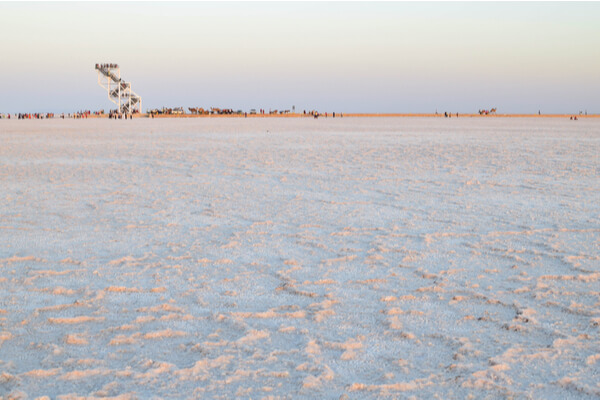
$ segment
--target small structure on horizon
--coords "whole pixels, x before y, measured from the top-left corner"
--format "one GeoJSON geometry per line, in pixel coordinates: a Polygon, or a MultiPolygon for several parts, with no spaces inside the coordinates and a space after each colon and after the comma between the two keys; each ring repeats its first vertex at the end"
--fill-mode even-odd
{"type": "Polygon", "coordinates": [[[108,99],[118,106],[117,111],[122,114],[128,114],[141,113],[142,101],[141,97],[131,90],[131,82],[126,82],[121,79],[119,65],[111,63],[104,63],[100,64],[96,64],[95,68],[98,74],[98,83],[103,89],[107,90],[108,99]]]}

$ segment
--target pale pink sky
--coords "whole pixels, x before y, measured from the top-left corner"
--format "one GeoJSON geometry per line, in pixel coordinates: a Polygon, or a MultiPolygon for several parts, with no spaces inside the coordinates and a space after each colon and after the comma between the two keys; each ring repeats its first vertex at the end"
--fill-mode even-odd
{"type": "Polygon", "coordinates": [[[503,112],[576,112],[583,109],[600,114],[600,3],[223,3],[0,3],[0,29],[2,60],[0,64],[0,112],[37,111],[73,111],[79,109],[109,109],[112,105],[97,84],[95,62],[119,62],[122,75],[144,99],[144,109],[165,106],[212,106],[238,109],[263,108],[288,108],[339,111],[425,112],[440,111],[476,112],[480,108],[496,107],[503,112]]]}

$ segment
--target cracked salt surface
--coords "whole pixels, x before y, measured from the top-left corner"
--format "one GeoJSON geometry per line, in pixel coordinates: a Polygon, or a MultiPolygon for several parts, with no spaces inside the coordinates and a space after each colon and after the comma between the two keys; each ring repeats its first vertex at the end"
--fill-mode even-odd
{"type": "Polygon", "coordinates": [[[0,398],[236,398],[458,398],[507,397],[556,399],[600,397],[600,123],[595,120],[567,121],[552,119],[254,119],[1,121],[0,135],[0,398]]]}

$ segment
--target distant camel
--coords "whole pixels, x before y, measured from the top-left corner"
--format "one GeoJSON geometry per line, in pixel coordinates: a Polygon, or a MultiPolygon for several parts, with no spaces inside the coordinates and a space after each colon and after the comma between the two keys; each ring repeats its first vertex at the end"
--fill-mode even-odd
{"type": "Polygon", "coordinates": [[[495,108],[490,109],[492,110],[480,110],[478,111],[480,115],[484,115],[495,114],[497,109],[495,108]]]}

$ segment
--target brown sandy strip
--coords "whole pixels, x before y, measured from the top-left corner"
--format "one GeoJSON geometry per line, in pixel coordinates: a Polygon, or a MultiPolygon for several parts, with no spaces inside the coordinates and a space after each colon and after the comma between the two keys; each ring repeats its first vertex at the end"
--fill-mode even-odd
{"type": "MultiPolygon", "coordinates": [[[[567,119],[576,115],[578,119],[595,119],[600,118],[600,114],[587,115],[569,114],[496,114],[490,115],[468,114],[459,113],[459,118],[562,118],[567,119]]],[[[444,114],[426,113],[342,113],[344,118],[349,117],[407,117],[430,118],[444,118],[444,114]]],[[[161,114],[153,116],[156,118],[245,118],[244,114],[240,114],[220,115],[216,114],[200,115],[196,114],[168,115],[161,114]]],[[[248,114],[246,118],[314,118],[309,114],[290,113],[288,114],[248,114]]],[[[135,114],[132,118],[149,118],[149,114],[135,114]]],[[[94,115],[86,117],[91,119],[102,118],[108,118],[107,114],[98,116],[94,115]]],[[[328,112],[328,118],[332,118],[332,113],[328,112]]],[[[456,118],[456,113],[452,113],[452,118],[456,118]]],[[[322,113],[319,118],[326,118],[322,113]]],[[[340,113],[336,112],[336,117],[339,117],[340,113]]]]}
{"type": "MultiPolygon", "coordinates": [[[[578,119],[593,118],[600,118],[600,114],[588,115],[566,114],[544,114],[540,115],[536,114],[492,114],[488,115],[472,114],[465,114],[459,113],[459,118],[535,118],[569,118],[576,115],[578,119]]],[[[444,114],[418,113],[344,113],[343,117],[425,117],[444,118],[444,114]]],[[[456,119],[456,113],[452,113],[451,117],[456,119]]]]}

